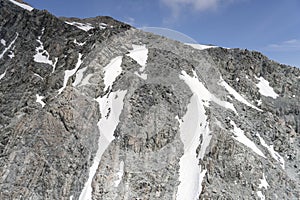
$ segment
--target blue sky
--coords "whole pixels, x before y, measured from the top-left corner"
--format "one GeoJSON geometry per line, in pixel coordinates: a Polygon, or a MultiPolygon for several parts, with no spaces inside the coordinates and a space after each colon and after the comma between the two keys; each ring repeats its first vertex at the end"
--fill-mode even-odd
{"type": "Polygon", "coordinates": [[[45,9],[57,16],[78,17],[92,17],[102,15],[107,15],[124,22],[130,23],[136,27],[162,27],[175,30],[187,35],[202,44],[214,44],[219,46],[245,48],[262,52],[270,58],[281,63],[288,64],[294,66],[300,67],[300,0],[192,0],[87,0],[83,1],[75,0],[53,0],[49,1],[33,0],[24,0],[34,7],[40,9],[45,9]]]}

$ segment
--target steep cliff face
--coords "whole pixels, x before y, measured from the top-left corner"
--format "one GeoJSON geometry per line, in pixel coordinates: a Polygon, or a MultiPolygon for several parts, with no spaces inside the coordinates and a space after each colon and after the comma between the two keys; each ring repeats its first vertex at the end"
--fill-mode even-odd
{"type": "Polygon", "coordinates": [[[45,11],[31,9],[7,0],[0,0],[0,185],[0,199],[186,199],[300,199],[300,168],[299,161],[300,138],[299,134],[300,116],[300,70],[273,62],[258,52],[236,49],[212,48],[203,50],[142,31],[108,17],[100,17],[87,19],[57,18],[45,11]]]}

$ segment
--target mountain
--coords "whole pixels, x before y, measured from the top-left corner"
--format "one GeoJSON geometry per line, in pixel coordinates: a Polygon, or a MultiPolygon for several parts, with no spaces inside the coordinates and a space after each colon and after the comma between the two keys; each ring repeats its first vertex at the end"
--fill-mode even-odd
{"type": "Polygon", "coordinates": [[[21,1],[0,0],[0,195],[0,199],[105,199],[175,199],[179,200],[202,199],[300,199],[300,134],[300,70],[270,60],[259,52],[237,49],[227,49],[218,47],[206,48],[188,45],[140,30],[108,17],[99,17],[86,19],[68,18],[58,18],[45,11],[34,9],[21,1]]]}

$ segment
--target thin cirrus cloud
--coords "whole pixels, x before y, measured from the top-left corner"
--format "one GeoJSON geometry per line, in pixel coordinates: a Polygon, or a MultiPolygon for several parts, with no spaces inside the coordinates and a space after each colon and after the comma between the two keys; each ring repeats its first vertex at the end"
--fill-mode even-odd
{"type": "Polygon", "coordinates": [[[217,9],[221,4],[225,4],[231,3],[239,0],[160,0],[163,4],[170,8],[172,12],[172,17],[179,17],[179,16],[181,13],[182,9],[186,8],[188,9],[192,9],[192,10],[201,12],[206,11],[210,11],[217,10],[217,9]]]}
{"type": "Polygon", "coordinates": [[[276,44],[271,44],[267,46],[266,50],[271,51],[283,51],[281,52],[288,51],[300,51],[300,40],[296,39],[292,39],[290,40],[284,41],[280,43],[276,44]]]}

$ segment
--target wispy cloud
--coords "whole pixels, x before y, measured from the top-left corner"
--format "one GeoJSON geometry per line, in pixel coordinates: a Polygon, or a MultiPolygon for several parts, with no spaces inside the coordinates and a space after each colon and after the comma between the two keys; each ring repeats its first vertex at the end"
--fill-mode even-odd
{"type": "Polygon", "coordinates": [[[217,10],[220,5],[225,4],[231,3],[237,1],[242,1],[240,0],[160,0],[163,4],[169,7],[172,11],[173,18],[174,17],[178,17],[181,13],[182,9],[186,9],[185,8],[194,10],[195,11],[199,11],[201,12],[206,11],[210,11],[217,10]]]}
{"type": "Polygon", "coordinates": [[[130,17],[126,17],[124,21],[126,23],[132,26],[135,26],[136,24],[136,22],[134,18],[130,17]]]}
{"type": "Polygon", "coordinates": [[[266,47],[266,50],[271,51],[300,51],[300,40],[296,39],[292,39],[290,40],[284,41],[280,43],[276,44],[271,44],[266,47]]]}

